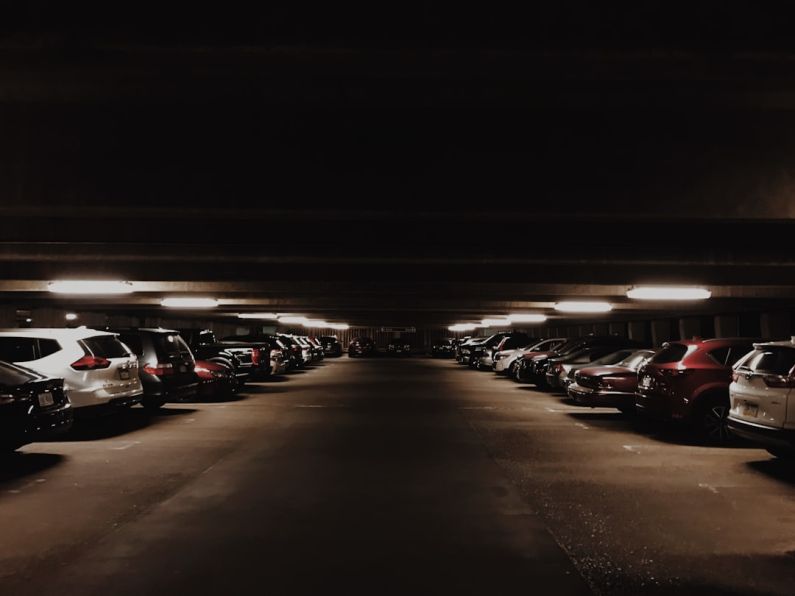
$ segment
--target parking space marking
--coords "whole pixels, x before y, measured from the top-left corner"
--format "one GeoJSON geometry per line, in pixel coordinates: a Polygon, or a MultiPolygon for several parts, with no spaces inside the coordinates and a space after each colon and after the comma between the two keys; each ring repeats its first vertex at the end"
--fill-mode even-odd
{"type": "Polygon", "coordinates": [[[497,408],[493,406],[463,406],[459,409],[466,410],[494,410],[497,408]]]}
{"type": "Polygon", "coordinates": [[[583,429],[589,429],[590,427],[582,423],[578,423],[580,422],[576,423],[575,424],[575,425],[583,429]]]}
{"type": "Polygon", "coordinates": [[[11,489],[6,491],[7,493],[12,494],[19,494],[25,490],[34,486],[38,484],[43,484],[48,480],[45,478],[39,478],[35,480],[24,485],[18,489],[11,489]]]}
{"type": "Polygon", "coordinates": [[[124,442],[120,445],[115,447],[111,447],[112,450],[126,450],[132,447],[141,443],[140,441],[128,441],[124,442]]]}
{"type": "Polygon", "coordinates": [[[719,492],[717,488],[709,484],[705,483],[699,483],[698,487],[708,490],[714,494],[719,494],[719,492]]]}
{"type": "Polygon", "coordinates": [[[639,447],[631,445],[623,445],[622,447],[626,450],[636,454],[640,454],[640,450],[639,447]]]}

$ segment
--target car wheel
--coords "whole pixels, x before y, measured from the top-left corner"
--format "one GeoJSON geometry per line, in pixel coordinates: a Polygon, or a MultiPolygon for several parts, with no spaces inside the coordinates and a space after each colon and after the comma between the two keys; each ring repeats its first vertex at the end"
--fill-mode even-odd
{"type": "Polygon", "coordinates": [[[162,398],[157,398],[145,397],[142,401],[142,406],[147,410],[151,411],[155,411],[161,408],[165,404],[165,400],[162,398]]]}
{"type": "Polygon", "coordinates": [[[728,416],[730,407],[727,399],[721,398],[713,398],[708,400],[700,410],[699,422],[699,426],[698,430],[703,438],[710,443],[715,444],[727,444],[731,442],[732,436],[728,428],[728,416]]]}

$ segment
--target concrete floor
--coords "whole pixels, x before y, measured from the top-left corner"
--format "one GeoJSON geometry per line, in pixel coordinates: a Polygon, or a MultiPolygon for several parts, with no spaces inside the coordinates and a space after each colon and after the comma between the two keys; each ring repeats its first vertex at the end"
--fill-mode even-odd
{"type": "Polygon", "coordinates": [[[65,441],[33,444],[0,461],[0,594],[70,594],[247,593],[303,594],[334,590],[357,594],[454,593],[458,594],[569,593],[792,593],[795,577],[795,471],[752,447],[718,449],[689,444],[684,435],[641,427],[611,410],[584,410],[494,375],[466,370],[447,360],[349,360],[345,357],[304,372],[253,386],[235,402],[171,405],[155,418],[136,408],[124,417],[82,425],[65,441]]]}

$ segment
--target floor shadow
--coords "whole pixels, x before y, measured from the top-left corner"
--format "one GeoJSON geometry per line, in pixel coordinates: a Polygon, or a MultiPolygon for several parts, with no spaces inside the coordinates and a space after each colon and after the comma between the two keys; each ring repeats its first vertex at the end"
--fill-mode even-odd
{"type": "Polygon", "coordinates": [[[12,452],[0,454],[0,485],[16,481],[29,476],[39,474],[45,470],[64,462],[66,458],[62,455],[46,453],[36,453],[12,452]]]}
{"type": "Polygon", "coordinates": [[[248,385],[243,389],[241,393],[251,395],[259,395],[281,393],[288,391],[288,389],[282,386],[276,385],[277,386],[263,385],[248,385]]]}
{"type": "Polygon", "coordinates": [[[782,458],[777,458],[771,454],[769,459],[747,462],[748,467],[769,477],[784,483],[791,485],[795,485],[795,462],[782,458]]]}
{"type": "Polygon", "coordinates": [[[244,388],[242,392],[213,396],[192,398],[187,400],[183,400],[179,403],[196,404],[228,403],[241,401],[245,400],[248,389],[244,388]]]}
{"type": "Polygon", "coordinates": [[[170,408],[168,404],[158,410],[151,412],[140,407],[102,417],[80,418],[76,420],[71,430],[64,435],[50,440],[49,442],[66,441],[89,441],[106,439],[137,431],[156,424],[161,421],[174,417],[178,417],[195,413],[197,410],[190,408],[170,408]]]}

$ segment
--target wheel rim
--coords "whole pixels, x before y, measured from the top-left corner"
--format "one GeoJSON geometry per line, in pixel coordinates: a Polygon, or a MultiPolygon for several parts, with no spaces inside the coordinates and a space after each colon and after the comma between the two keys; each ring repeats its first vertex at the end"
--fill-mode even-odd
{"type": "Polygon", "coordinates": [[[709,439],[718,442],[725,442],[729,439],[729,434],[727,422],[728,418],[728,408],[724,405],[713,405],[708,408],[704,418],[704,428],[709,439]]]}

